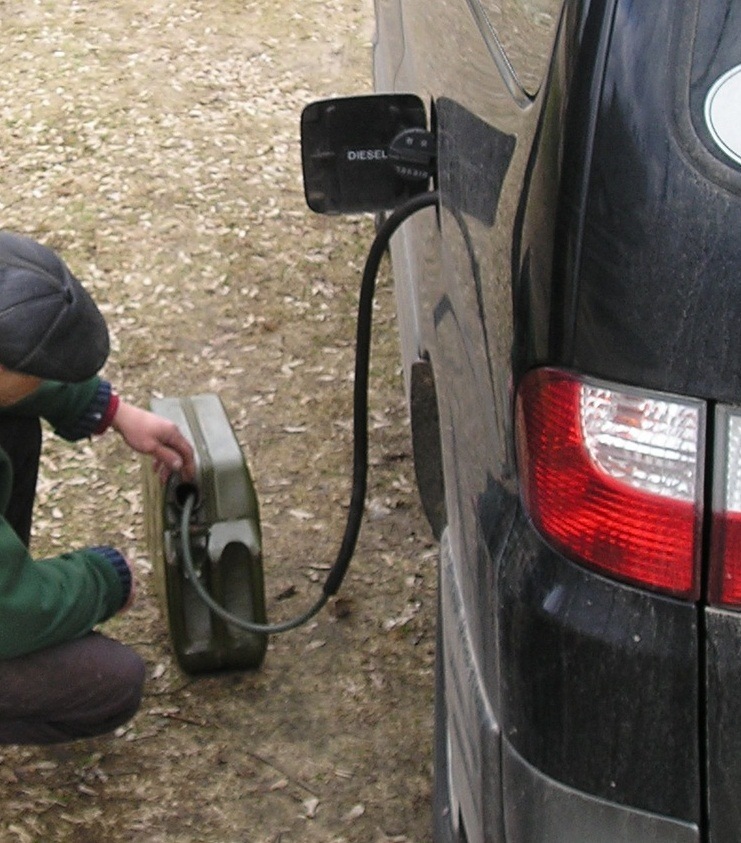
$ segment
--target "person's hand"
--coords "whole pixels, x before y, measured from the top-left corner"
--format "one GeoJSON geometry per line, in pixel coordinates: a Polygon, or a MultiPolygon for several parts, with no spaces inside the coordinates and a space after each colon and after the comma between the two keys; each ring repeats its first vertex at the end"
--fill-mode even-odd
{"type": "Polygon", "coordinates": [[[195,467],[193,449],[175,423],[146,410],[136,407],[121,400],[111,425],[131,448],[139,453],[152,456],[154,468],[164,483],[172,472],[178,472],[186,483],[195,478],[195,467]]]}

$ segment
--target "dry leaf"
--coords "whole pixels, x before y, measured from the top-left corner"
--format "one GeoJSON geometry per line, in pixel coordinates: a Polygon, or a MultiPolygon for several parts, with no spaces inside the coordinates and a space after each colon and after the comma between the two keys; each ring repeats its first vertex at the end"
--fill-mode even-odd
{"type": "Polygon", "coordinates": [[[318,807],[320,803],[320,799],[313,797],[303,801],[303,805],[305,809],[305,815],[307,819],[311,819],[315,818],[318,807]]]}
{"type": "Polygon", "coordinates": [[[363,804],[357,804],[345,815],[344,819],[347,821],[353,821],[358,819],[365,814],[365,808],[363,804]]]}

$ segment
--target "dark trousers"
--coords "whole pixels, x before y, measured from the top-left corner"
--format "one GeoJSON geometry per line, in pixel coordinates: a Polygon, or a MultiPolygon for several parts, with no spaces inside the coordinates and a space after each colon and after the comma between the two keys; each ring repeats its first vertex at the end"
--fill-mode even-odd
{"type": "MultiPolygon", "coordinates": [[[[81,638],[13,659],[0,660],[0,744],[48,744],[89,737],[111,731],[131,718],[139,707],[145,671],[143,662],[133,650],[98,633],[89,633],[81,638]]],[[[5,516],[25,544],[29,543],[41,445],[41,428],[38,420],[0,415],[0,445],[10,458],[13,465],[14,483],[11,497],[5,516]]]]}

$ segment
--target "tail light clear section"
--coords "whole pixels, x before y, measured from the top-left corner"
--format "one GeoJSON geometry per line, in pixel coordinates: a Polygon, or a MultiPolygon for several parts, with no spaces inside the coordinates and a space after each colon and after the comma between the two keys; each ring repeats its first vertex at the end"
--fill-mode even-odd
{"type": "Polygon", "coordinates": [[[554,369],[538,369],[525,376],[517,393],[517,446],[524,503],[537,529],[552,545],[569,558],[626,582],[688,598],[698,597],[702,520],[703,455],[705,444],[705,412],[703,402],[603,382],[554,369]]]}
{"type": "Polygon", "coordinates": [[[709,587],[710,602],[741,608],[741,408],[720,407],[716,410],[713,509],[709,587]]]}

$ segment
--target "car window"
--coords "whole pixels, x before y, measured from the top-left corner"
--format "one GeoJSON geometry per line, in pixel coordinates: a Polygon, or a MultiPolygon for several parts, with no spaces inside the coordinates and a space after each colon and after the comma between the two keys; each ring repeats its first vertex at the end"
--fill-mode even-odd
{"type": "Polygon", "coordinates": [[[537,91],[547,70],[552,46],[563,0],[469,0],[470,4],[481,12],[497,43],[503,51],[521,86],[531,95],[537,91]]]}

